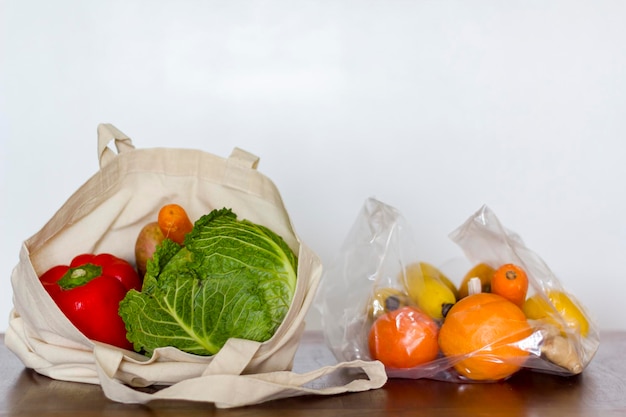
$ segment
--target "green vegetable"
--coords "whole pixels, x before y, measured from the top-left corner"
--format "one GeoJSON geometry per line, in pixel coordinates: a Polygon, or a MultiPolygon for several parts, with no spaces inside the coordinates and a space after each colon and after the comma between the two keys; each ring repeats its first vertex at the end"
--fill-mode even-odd
{"type": "Polygon", "coordinates": [[[218,352],[229,338],[241,338],[263,342],[271,338],[288,311],[296,287],[297,258],[281,237],[267,228],[245,220],[238,221],[231,209],[215,210],[199,219],[185,239],[183,247],[166,238],[158,247],[148,265],[141,292],[131,290],[120,304],[119,312],[126,325],[128,339],[133,343],[135,350],[151,354],[156,347],[173,346],[187,352],[202,355],[212,355],[218,352]]]}

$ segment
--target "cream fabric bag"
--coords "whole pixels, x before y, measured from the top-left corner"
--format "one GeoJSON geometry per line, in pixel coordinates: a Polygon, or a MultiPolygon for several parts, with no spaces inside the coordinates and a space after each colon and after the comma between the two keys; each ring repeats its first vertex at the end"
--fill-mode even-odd
{"type": "Polygon", "coordinates": [[[341,363],[304,374],[291,373],[294,356],[305,326],[304,318],[313,300],[323,270],[319,258],[297,237],[276,186],[256,169],[259,158],[236,147],[228,159],[190,149],[135,149],[131,139],[109,123],[98,127],[98,155],[101,169],[76,191],[40,231],[23,243],[18,264],[12,274],[14,305],[5,339],[6,346],[17,355],[27,367],[54,379],[99,384],[108,398],[124,403],[144,403],[154,399],[176,399],[210,402],[221,408],[248,405],[274,399],[310,394],[324,395],[380,388],[387,379],[382,363],[358,361],[341,363]],[[39,283],[38,276],[54,265],[67,263],[75,254],[110,252],[129,260],[134,259],[134,242],[141,227],[155,218],[158,208],[169,202],[176,202],[184,206],[193,220],[215,208],[230,207],[240,217],[267,226],[283,238],[298,256],[298,279],[294,299],[285,319],[272,338],[263,343],[231,338],[215,356],[203,357],[189,354],[170,347],[158,349],[151,358],[87,339],[65,317],[39,283]],[[361,376],[344,385],[318,389],[308,388],[311,382],[334,371],[345,368],[358,370],[361,376]],[[134,389],[148,386],[166,386],[161,389],[134,389]],[[108,147],[113,142],[117,152],[108,147]]]}

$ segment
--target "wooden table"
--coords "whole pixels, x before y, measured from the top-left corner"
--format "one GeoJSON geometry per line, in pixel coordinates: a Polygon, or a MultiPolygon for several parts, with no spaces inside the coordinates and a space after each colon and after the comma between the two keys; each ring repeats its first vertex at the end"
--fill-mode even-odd
{"type": "MultiPolygon", "coordinates": [[[[626,338],[626,332],[606,332],[602,334],[600,347],[596,356],[582,375],[569,378],[523,371],[505,382],[486,384],[457,384],[424,380],[391,380],[381,389],[364,392],[325,397],[312,396],[273,401],[255,406],[232,409],[216,409],[212,404],[167,401],[155,402],[145,405],[130,405],[115,403],[105,398],[99,386],[51,380],[28,369],[4,346],[2,334],[0,348],[0,417],[95,416],[157,416],[161,417],[172,416],[313,416],[317,417],[334,416],[464,416],[554,416],[563,417],[582,416],[605,417],[626,415],[626,338]]],[[[294,371],[303,372],[335,361],[324,344],[320,333],[310,332],[305,334],[296,357],[294,371]]]]}

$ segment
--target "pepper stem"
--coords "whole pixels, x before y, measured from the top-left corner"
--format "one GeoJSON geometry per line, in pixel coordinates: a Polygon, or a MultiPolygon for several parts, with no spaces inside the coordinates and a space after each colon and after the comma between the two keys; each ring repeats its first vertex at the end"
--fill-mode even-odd
{"type": "Polygon", "coordinates": [[[102,275],[102,267],[91,263],[87,263],[70,269],[57,281],[58,285],[64,290],[69,290],[86,284],[92,280],[102,275]]]}

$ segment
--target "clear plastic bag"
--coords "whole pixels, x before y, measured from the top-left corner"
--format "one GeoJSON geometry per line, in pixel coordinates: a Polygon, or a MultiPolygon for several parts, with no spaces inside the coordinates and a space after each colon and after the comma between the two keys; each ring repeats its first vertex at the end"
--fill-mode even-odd
{"type": "Polygon", "coordinates": [[[525,246],[520,236],[502,226],[493,212],[484,205],[448,236],[460,247],[464,256],[438,267],[420,258],[411,228],[398,210],[371,197],[365,202],[334,263],[328,266],[322,280],[315,304],[321,315],[326,342],[338,360],[377,359],[384,363],[389,377],[404,378],[425,378],[458,382],[491,381],[506,379],[522,368],[566,376],[578,374],[590,363],[599,345],[599,330],[587,311],[563,286],[541,258],[525,246]],[[518,273],[516,283],[527,280],[527,289],[501,289],[499,281],[511,286],[509,271],[513,266],[518,273]],[[510,295],[522,290],[522,298],[516,301],[510,295]]]}

